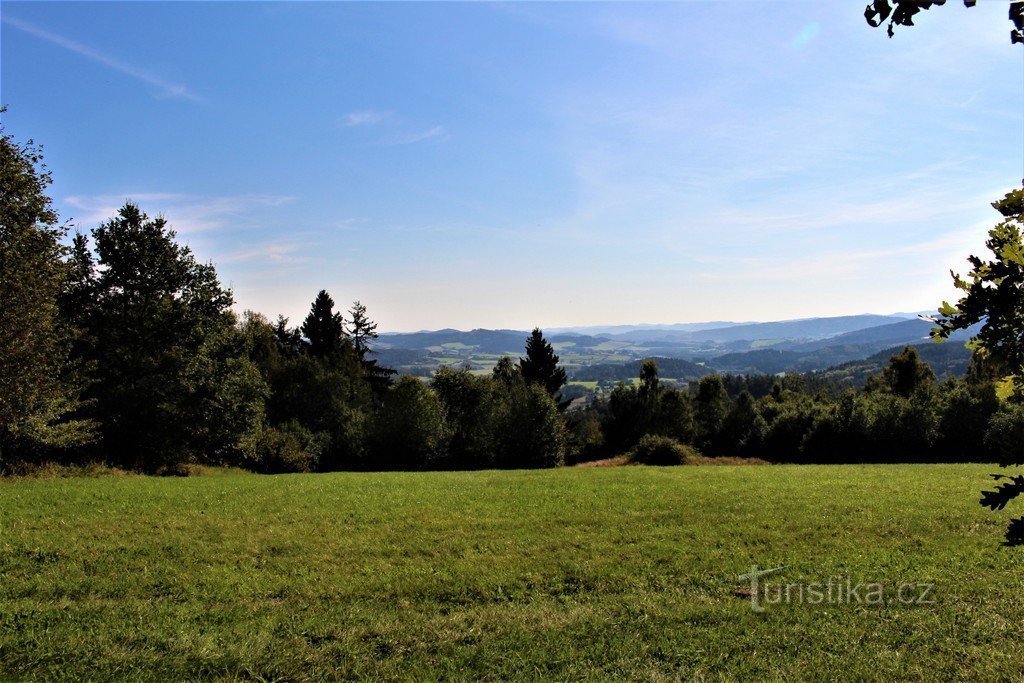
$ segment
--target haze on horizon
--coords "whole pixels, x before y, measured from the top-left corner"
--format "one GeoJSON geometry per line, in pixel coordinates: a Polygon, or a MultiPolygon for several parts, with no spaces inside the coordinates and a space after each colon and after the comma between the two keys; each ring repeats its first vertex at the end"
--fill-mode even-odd
{"type": "Polygon", "coordinates": [[[709,0],[671,4],[195,3],[4,3],[0,9],[0,95],[5,129],[17,138],[41,141],[55,182],[50,189],[62,217],[89,231],[130,197],[151,214],[163,213],[201,260],[212,260],[242,308],[300,321],[317,291],[326,288],[342,308],[360,299],[383,331],[769,320],[932,309],[953,295],[948,270],[964,271],[966,254],[979,251],[996,214],[988,205],[1021,179],[1024,98],[1019,47],[1009,45],[1004,2],[947,3],[890,39],[864,25],[862,1],[724,2],[709,0]]]}

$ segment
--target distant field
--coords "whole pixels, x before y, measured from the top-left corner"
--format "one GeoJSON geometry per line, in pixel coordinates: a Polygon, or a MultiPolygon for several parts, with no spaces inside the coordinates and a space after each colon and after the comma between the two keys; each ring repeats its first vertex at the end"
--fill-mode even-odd
{"type": "Polygon", "coordinates": [[[216,677],[301,680],[360,676],[375,679],[674,679],[763,678],[973,680],[1019,679],[1024,673],[1024,551],[998,548],[1006,517],[979,508],[976,496],[991,466],[801,466],[560,469],[545,471],[257,476],[229,474],[182,479],[141,477],[0,481],[0,678],[181,679],[216,677]],[[787,567],[767,581],[824,583],[838,576],[857,582],[934,583],[931,605],[780,604],[755,614],[737,576],[753,567],[787,567]]]}

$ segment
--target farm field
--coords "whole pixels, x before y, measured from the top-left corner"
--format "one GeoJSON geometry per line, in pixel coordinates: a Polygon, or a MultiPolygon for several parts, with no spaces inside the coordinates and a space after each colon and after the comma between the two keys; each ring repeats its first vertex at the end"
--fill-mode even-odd
{"type": "Polygon", "coordinates": [[[447,473],[351,473],[267,476],[228,473],[189,478],[118,477],[0,480],[0,679],[179,679],[215,677],[294,680],[359,677],[378,679],[835,679],[1004,680],[1024,677],[1024,562],[1021,550],[998,547],[1008,514],[991,514],[976,503],[991,465],[880,465],[876,466],[637,467],[447,473]],[[772,604],[755,613],[740,575],[754,567],[786,567],[764,581],[807,584],[849,580],[886,586],[933,584],[926,604],[772,604]]]}

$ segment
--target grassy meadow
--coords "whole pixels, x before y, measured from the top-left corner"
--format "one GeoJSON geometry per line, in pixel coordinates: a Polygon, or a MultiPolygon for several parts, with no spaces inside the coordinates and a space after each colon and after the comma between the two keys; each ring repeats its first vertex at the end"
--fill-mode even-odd
{"type": "Polygon", "coordinates": [[[354,473],[266,476],[232,473],[186,478],[114,477],[0,480],[0,679],[173,679],[210,678],[288,680],[365,677],[375,679],[840,679],[1003,680],[1024,678],[1024,553],[999,547],[1007,514],[991,514],[976,504],[990,466],[966,465],[635,467],[447,473],[354,473]],[[855,582],[934,583],[931,605],[777,604],[755,614],[739,576],[752,568],[786,566],[769,580],[806,583],[848,577],[855,582]]]}

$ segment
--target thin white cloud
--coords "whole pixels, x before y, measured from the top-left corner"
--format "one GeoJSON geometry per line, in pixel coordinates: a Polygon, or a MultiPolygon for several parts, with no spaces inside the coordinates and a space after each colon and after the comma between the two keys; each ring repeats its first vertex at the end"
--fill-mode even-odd
{"type": "Polygon", "coordinates": [[[211,231],[227,225],[231,220],[254,209],[279,206],[292,201],[291,197],[272,195],[241,195],[212,197],[167,193],[130,193],[95,195],[79,195],[66,197],[62,202],[72,209],[61,213],[74,214],[74,209],[83,213],[72,215],[72,220],[82,228],[90,228],[115,216],[126,200],[132,200],[151,216],[165,215],[172,228],[180,235],[186,235],[211,231]]]}
{"type": "Polygon", "coordinates": [[[299,253],[306,245],[288,242],[273,242],[260,245],[248,250],[234,253],[220,259],[220,262],[229,264],[238,263],[244,263],[260,265],[297,265],[310,262],[312,259],[299,253]]]}
{"type": "Polygon", "coordinates": [[[348,112],[340,121],[341,126],[349,127],[371,125],[379,123],[392,116],[394,112],[389,111],[365,110],[348,112]]]}
{"type": "Polygon", "coordinates": [[[425,131],[392,138],[382,143],[388,146],[396,146],[413,144],[435,138],[443,140],[449,138],[443,125],[437,125],[425,131]]]}
{"type": "Polygon", "coordinates": [[[0,19],[5,23],[24,32],[99,63],[107,67],[158,88],[162,97],[178,98],[199,102],[203,99],[189,90],[186,85],[168,81],[150,72],[99,52],[85,45],[48,31],[28,22],[3,14],[0,19]]]}

